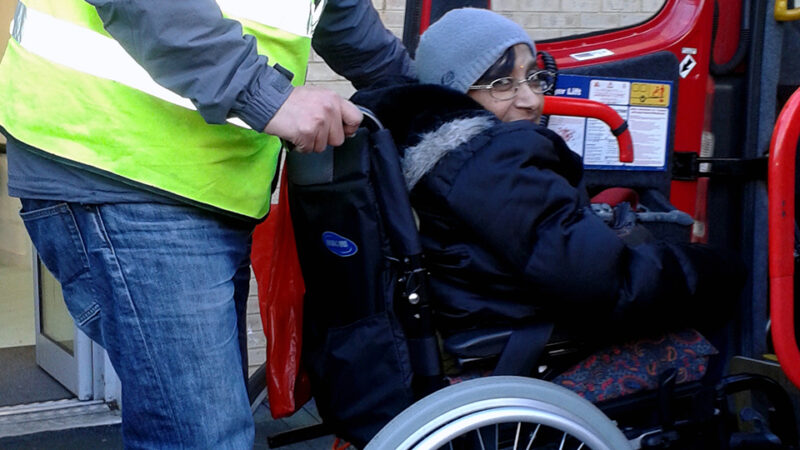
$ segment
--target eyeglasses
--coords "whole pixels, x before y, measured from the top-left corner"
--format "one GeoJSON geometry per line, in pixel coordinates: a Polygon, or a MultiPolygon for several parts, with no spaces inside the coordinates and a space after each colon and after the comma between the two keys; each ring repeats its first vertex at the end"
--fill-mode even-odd
{"type": "Polygon", "coordinates": [[[469,90],[488,90],[492,97],[499,100],[508,100],[516,97],[520,84],[527,84],[532,91],[537,94],[543,94],[553,87],[556,76],[554,72],[549,70],[541,70],[532,73],[522,80],[516,80],[511,77],[498,78],[487,85],[474,85],[469,87],[469,90]]]}

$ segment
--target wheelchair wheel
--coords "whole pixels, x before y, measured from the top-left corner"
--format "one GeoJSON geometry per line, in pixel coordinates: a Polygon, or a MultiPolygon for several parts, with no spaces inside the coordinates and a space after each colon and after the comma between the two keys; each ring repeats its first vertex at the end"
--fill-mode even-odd
{"type": "Polygon", "coordinates": [[[392,420],[370,442],[364,450],[402,450],[445,449],[449,450],[558,449],[626,450],[632,448],[622,432],[595,406],[574,393],[554,384],[530,378],[504,376],[483,378],[468,381],[442,389],[412,405],[392,420]]]}

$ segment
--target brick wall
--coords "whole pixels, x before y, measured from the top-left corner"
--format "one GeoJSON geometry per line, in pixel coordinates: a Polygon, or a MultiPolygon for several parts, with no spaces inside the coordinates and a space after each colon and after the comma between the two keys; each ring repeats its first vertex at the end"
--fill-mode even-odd
{"type": "Polygon", "coordinates": [[[525,27],[535,40],[548,39],[635,24],[644,21],[660,8],[664,0],[492,0],[493,9],[505,15],[525,27]]]}
{"type": "MultiPolygon", "coordinates": [[[[665,0],[492,0],[493,9],[517,22],[527,29],[534,40],[548,39],[635,24],[644,21],[660,9],[665,0]]],[[[248,307],[248,342],[251,370],[255,370],[265,359],[265,346],[266,342],[258,313],[256,286],[252,280],[250,300],[248,307]]],[[[309,84],[328,88],[348,98],[354,92],[350,83],[335,74],[318,55],[312,55],[308,76],[309,84]]],[[[404,22],[405,0],[372,0],[384,23],[394,34],[401,38],[404,22]]]]}
{"type": "Polygon", "coordinates": [[[266,337],[264,333],[259,310],[257,291],[257,284],[251,270],[250,288],[247,309],[247,338],[248,354],[250,373],[254,372],[260,365],[266,361],[266,337]]]}

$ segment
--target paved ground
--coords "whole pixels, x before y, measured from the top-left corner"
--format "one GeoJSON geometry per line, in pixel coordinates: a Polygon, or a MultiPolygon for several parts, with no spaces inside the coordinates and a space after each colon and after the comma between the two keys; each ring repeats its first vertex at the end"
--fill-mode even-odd
{"type": "MultiPolygon", "coordinates": [[[[10,437],[0,439],[0,449],[5,450],[114,450],[123,448],[120,433],[119,425],[112,425],[68,430],[54,431],[22,436],[10,437]]],[[[267,442],[267,437],[283,431],[320,423],[314,404],[307,406],[291,417],[284,419],[276,420],[272,419],[265,404],[261,406],[256,410],[254,417],[256,424],[256,436],[254,450],[271,449],[267,442]]],[[[331,435],[307,441],[280,447],[285,450],[327,450],[331,449],[334,439],[331,435]]]]}
{"type": "Polygon", "coordinates": [[[37,366],[35,354],[35,347],[32,345],[6,348],[0,348],[0,400],[0,407],[49,401],[71,398],[73,395],[37,366]]]}
{"type": "MultiPolygon", "coordinates": [[[[0,414],[0,437],[0,450],[114,450],[123,448],[120,433],[120,425],[105,425],[119,421],[117,414],[114,420],[108,420],[108,413],[106,409],[105,420],[98,420],[99,426],[86,427],[91,421],[87,421],[85,415],[81,415],[71,424],[68,419],[59,422],[57,427],[51,426],[56,421],[50,412],[42,413],[45,417],[36,420],[47,420],[50,425],[39,429],[51,429],[61,427],[82,426],[87,428],[73,428],[66,430],[41,432],[19,436],[8,436],[21,431],[16,422],[0,414]],[[12,433],[3,433],[4,427],[12,429],[12,433]]],[[[0,409],[14,405],[37,404],[62,401],[68,402],[72,395],[63,388],[36,365],[33,346],[16,348],[0,349],[0,401],[0,409]]],[[[270,449],[267,438],[281,432],[321,423],[313,402],[288,418],[277,420],[272,419],[267,404],[261,404],[254,414],[256,427],[255,450],[270,449]]],[[[280,447],[286,450],[330,450],[334,440],[332,435],[280,447]]],[[[26,429],[38,429],[35,425],[26,429]]],[[[80,414],[88,414],[85,410],[80,414]]]]}

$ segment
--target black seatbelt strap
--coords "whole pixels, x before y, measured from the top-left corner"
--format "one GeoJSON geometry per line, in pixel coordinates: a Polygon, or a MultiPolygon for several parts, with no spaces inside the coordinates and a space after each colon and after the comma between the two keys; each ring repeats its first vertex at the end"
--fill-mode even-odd
{"type": "Polygon", "coordinates": [[[506,375],[529,376],[542,355],[544,349],[551,336],[553,329],[553,323],[539,323],[517,329],[512,332],[496,366],[493,375],[506,375]]]}

